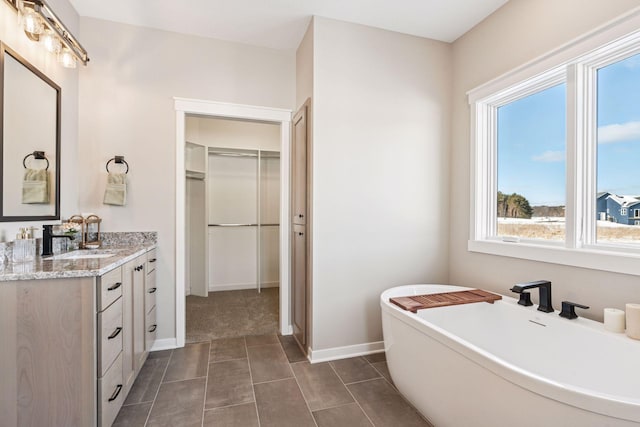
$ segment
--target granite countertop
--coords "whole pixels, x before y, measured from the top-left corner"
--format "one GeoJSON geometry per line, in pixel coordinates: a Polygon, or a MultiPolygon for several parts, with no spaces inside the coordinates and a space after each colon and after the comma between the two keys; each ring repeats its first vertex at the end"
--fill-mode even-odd
{"type": "Polygon", "coordinates": [[[107,246],[97,250],[80,250],[57,255],[52,257],[37,257],[35,261],[20,263],[9,263],[0,269],[0,282],[5,281],[69,278],[100,276],[157,247],[156,243],[147,242],[123,246],[107,246]],[[100,258],[64,259],[74,253],[85,255],[96,254],[113,254],[112,256],[100,258]]]}

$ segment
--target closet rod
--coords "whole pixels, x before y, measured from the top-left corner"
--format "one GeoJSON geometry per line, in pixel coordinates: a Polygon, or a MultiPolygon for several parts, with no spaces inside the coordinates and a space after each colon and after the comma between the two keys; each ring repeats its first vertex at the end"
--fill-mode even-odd
{"type": "Polygon", "coordinates": [[[264,226],[279,226],[280,224],[275,223],[265,224],[261,224],[253,223],[241,224],[226,223],[222,224],[209,224],[210,227],[242,227],[259,226],[257,225],[264,226]]]}
{"type": "Polygon", "coordinates": [[[220,156],[235,157],[255,157],[259,156],[257,154],[245,153],[226,153],[211,151],[209,151],[209,154],[214,155],[220,156]]]}

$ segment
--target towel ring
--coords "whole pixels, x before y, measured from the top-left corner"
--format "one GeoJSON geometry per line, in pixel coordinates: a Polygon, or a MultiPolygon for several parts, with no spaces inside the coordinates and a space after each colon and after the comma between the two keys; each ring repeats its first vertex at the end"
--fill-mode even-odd
{"type": "Polygon", "coordinates": [[[48,159],[46,158],[45,153],[44,151],[33,151],[35,152],[29,154],[23,158],[23,166],[25,169],[27,168],[26,163],[27,158],[28,158],[33,155],[34,159],[42,160],[46,160],[46,166],[45,170],[48,170],[50,164],[48,159]]]}
{"type": "Polygon", "coordinates": [[[111,162],[115,162],[117,164],[122,164],[126,165],[126,169],[125,174],[127,174],[129,170],[129,166],[127,162],[124,160],[124,156],[115,156],[115,157],[109,160],[106,164],[106,169],[109,174],[109,168],[108,170],[109,165],[111,162]]]}

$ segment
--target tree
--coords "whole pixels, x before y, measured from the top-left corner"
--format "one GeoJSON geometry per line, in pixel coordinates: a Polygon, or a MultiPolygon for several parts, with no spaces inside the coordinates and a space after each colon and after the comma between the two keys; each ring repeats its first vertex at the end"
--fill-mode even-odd
{"type": "Polygon", "coordinates": [[[498,191],[497,198],[497,212],[499,216],[515,218],[524,218],[531,219],[533,212],[533,210],[528,201],[525,197],[519,194],[515,193],[508,195],[498,191]]]}

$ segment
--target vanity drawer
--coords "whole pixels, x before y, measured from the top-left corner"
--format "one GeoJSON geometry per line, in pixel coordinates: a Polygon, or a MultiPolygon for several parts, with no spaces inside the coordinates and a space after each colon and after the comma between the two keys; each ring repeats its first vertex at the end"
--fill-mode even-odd
{"type": "Polygon", "coordinates": [[[156,281],[156,272],[155,270],[147,275],[145,282],[145,312],[148,313],[155,307],[156,303],[156,296],[157,292],[156,281]]]}
{"type": "Polygon", "coordinates": [[[97,339],[98,345],[98,377],[104,376],[106,372],[121,352],[123,348],[123,306],[122,308],[123,299],[119,298],[114,303],[101,313],[98,313],[98,335],[97,339]]]}
{"type": "Polygon", "coordinates": [[[115,300],[122,295],[122,268],[120,267],[109,272],[98,278],[97,301],[97,310],[98,312],[102,311],[115,301],[115,300]]]}
{"type": "Polygon", "coordinates": [[[145,351],[149,351],[153,345],[156,339],[157,330],[156,313],[156,307],[152,307],[154,308],[146,315],[145,332],[145,351]]]}
{"type": "Polygon", "coordinates": [[[122,355],[121,353],[107,372],[104,377],[98,380],[98,418],[100,427],[111,427],[123,403],[125,397],[122,373],[122,355]]]}
{"type": "Polygon", "coordinates": [[[148,274],[156,269],[157,260],[156,253],[157,253],[156,249],[153,249],[147,252],[147,254],[146,272],[148,274]]]}

